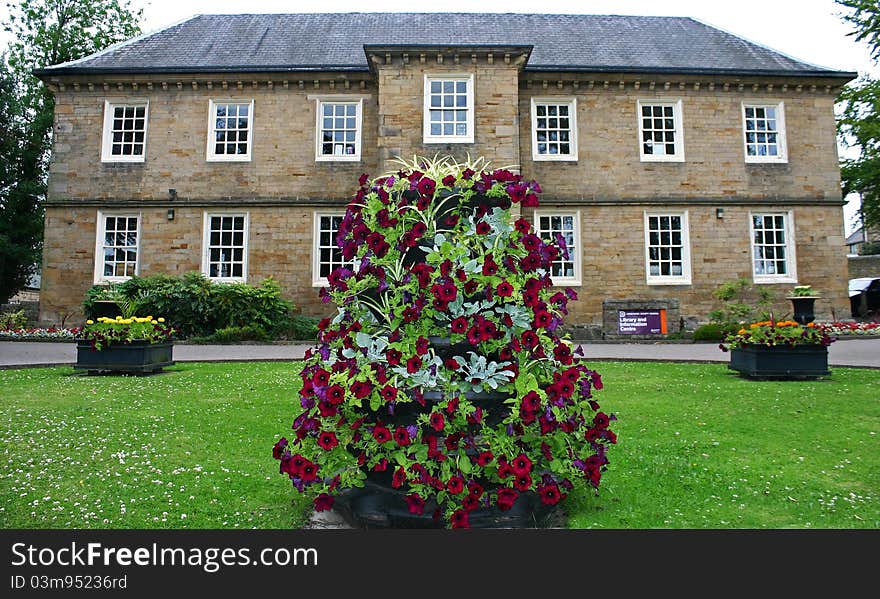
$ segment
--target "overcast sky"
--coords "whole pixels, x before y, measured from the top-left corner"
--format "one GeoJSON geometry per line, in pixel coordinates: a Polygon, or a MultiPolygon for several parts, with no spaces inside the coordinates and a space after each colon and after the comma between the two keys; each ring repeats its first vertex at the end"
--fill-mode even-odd
{"type": "MultiPolygon", "coordinates": [[[[880,68],[871,61],[867,46],[857,42],[848,34],[853,29],[839,17],[843,9],[832,0],[559,0],[541,3],[529,0],[449,0],[424,6],[417,2],[398,0],[325,0],[318,4],[285,0],[132,0],[132,5],[144,8],[143,31],[152,31],[199,13],[338,12],[542,12],[581,14],[619,14],[689,16],[791,56],[820,66],[880,76],[880,68]]],[[[848,232],[855,209],[854,202],[850,202],[845,209],[848,232]]],[[[4,0],[0,9],[0,20],[6,20],[8,10],[4,0]]]]}

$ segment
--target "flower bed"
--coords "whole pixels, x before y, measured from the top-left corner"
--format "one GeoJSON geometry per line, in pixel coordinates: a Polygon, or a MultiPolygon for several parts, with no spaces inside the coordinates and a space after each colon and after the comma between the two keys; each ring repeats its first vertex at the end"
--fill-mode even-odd
{"type": "Polygon", "coordinates": [[[100,317],[95,321],[89,319],[82,331],[81,339],[90,345],[92,349],[99,351],[113,345],[128,344],[136,342],[157,343],[171,342],[175,329],[166,325],[163,317],[155,319],[151,316],[141,317],[127,317],[117,316],[116,318],[100,317]]]}
{"type": "Polygon", "coordinates": [[[838,322],[820,323],[816,326],[818,326],[829,335],[834,336],[861,336],[880,335],[880,323],[876,322],[869,322],[839,321],[838,322]]]}
{"type": "Polygon", "coordinates": [[[836,340],[821,327],[812,322],[802,325],[793,321],[777,321],[771,320],[753,323],[740,329],[735,333],[727,335],[720,347],[723,351],[731,351],[729,368],[749,377],[812,378],[830,374],[828,367],[828,346],[836,340]]]}
{"type": "Polygon", "coordinates": [[[78,327],[70,328],[50,327],[47,328],[7,329],[0,330],[0,340],[41,341],[74,341],[83,329],[78,327]]]}
{"type": "Polygon", "coordinates": [[[560,326],[574,292],[553,290],[551,276],[554,261],[568,254],[564,238],[541,239],[524,218],[513,219],[511,205],[538,206],[539,184],[505,170],[483,170],[484,162],[462,166],[449,159],[408,165],[399,172],[370,182],[365,174],[340,226],[337,241],[343,259],[358,262],[332,271],[320,297],[339,306],[336,315],[321,322],[318,347],[307,352],[301,376],[300,406],[293,419],[293,439],[281,438],[272,453],[296,489],[313,497],[316,510],[327,509],[353,489],[383,482],[398,493],[398,505],[377,510],[404,514],[457,528],[500,520],[493,517],[535,499],[540,506],[557,506],[577,483],[597,486],[609,461],[605,450],[617,440],[609,426],[614,417],[601,411],[592,394],[603,387],[600,375],[575,360],[570,338],[560,336],[560,326]]]}

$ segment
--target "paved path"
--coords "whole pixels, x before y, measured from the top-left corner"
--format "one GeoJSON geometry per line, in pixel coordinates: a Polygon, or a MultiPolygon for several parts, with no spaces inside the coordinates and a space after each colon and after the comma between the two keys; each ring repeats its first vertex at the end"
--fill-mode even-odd
{"type": "MultiPolygon", "coordinates": [[[[603,360],[671,361],[684,362],[729,362],[729,355],[720,351],[715,343],[612,343],[598,342],[583,344],[586,359],[603,360]]],[[[178,362],[209,361],[250,361],[271,360],[278,361],[302,358],[308,344],[250,345],[199,345],[175,344],[173,351],[174,360],[178,362]]],[[[0,341],[0,368],[73,364],[76,359],[76,351],[74,343],[26,342],[0,341]]],[[[880,339],[842,339],[830,346],[829,365],[880,368],[880,339]]]]}

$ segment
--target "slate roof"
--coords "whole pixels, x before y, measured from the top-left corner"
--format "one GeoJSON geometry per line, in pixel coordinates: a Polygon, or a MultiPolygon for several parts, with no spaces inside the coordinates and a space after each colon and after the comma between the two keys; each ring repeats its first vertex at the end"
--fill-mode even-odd
{"type": "Polygon", "coordinates": [[[339,13],[335,14],[266,14],[200,15],[73,62],[37,70],[37,75],[103,73],[175,73],[304,71],[317,70],[368,71],[364,46],[533,46],[526,71],[568,71],[853,77],[857,75],[811,65],[687,17],[531,14],[423,13],[339,13]]]}

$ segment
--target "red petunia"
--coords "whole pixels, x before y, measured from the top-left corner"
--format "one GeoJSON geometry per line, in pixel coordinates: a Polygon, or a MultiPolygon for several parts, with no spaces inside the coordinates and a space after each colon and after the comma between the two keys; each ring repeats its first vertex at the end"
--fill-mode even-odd
{"type": "Polygon", "coordinates": [[[484,491],[483,487],[478,483],[474,481],[470,481],[467,486],[469,495],[477,498],[481,497],[484,491]]]}
{"type": "Polygon", "coordinates": [[[561,494],[558,487],[555,483],[538,486],[537,490],[542,502],[547,505],[554,505],[558,504],[560,500],[564,498],[564,494],[561,494]]]}
{"type": "Polygon", "coordinates": [[[408,446],[411,442],[411,439],[408,430],[404,427],[401,426],[396,429],[394,433],[394,439],[397,444],[402,447],[408,446]]]}
{"type": "Polygon", "coordinates": [[[452,187],[455,185],[456,179],[454,175],[447,175],[447,176],[443,178],[441,182],[444,186],[448,187],[452,187]]]}
{"type": "Polygon", "coordinates": [[[403,485],[407,480],[405,468],[401,466],[393,473],[392,478],[392,487],[396,489],[403,485]]]}
{"type": "Polygon", "coordinates": [[[416,493],[405,496],[409,512],[416,515],[421,515],[424,513],[425,501],[416,493]]]}
{"type": "Polygon", "coordinates": [[[516,475],[522,475],[527,474],[531,471],[532,463],[530,459],[525,454],[519,454],[510,464],[513,471],[516,475]]]}
{"type": "Polygon", "coordinates": [[[488,223],[484,221],[480,221],[476,226],[476,233],[479,235],[485,235],[491,232],[491,227],[488,223]]]}
{"type": "Polygon", "coordinates": [[[300,478],[305,482],[311,482],[316,480],[319,467],[318,465],[306,460],[301,469],[300,478]]]}
{"type": "Polygon", "coordinates": [[[375,440],[380,444],[384,444],[392,439],[392,435],[389,429],[382,425],[377,425],[373,430],[372,434],[375,440]]]}
{"type": "Polygon", "coordinates": [[[465,511],[470,512],[480,507],[480,503],[478,498],[474,496],[468,494],[462,501],[462,506],[465,511]]]}
{"type": "Polygon", "coordinates": [[[519,495],[515,489],[505,487],[498,490],[497,495],[497,505],[500,510],[505,511],[512,508],[519,495]]]}
{"type": "Polygon", "coordinates": [[[531,228],[531,224],[525,218],[519,218],[514,224],[515,229],[520,233],[525,234],[529,232],[531,228]]]}
{"type": "Polygon", "coordinates": [[[498,264],[494,261],[492,253],[488,253],[485,258],[482,268],[482,274],[485,276],[494,276],[498,270],[498,264]]]}
{"type": "Polygon", "coordinates": [[[393,349],[388,349],[385,353],[388,364],[392,366],[396,366],[399,365],[402,358],[402,354],[400,351],[393,349]]]}
{"type": "Polygon", "coordinates": [[[420,357],[415,356],[407,360],[406,365],[407,372],[411,374],[418,372],[421,368],[423,363],[420,357]]]}
{"type": "Polygon", "coordinates": [[[326,387],[329,383],[330,373],[323,369],[318,369],[314,374],[312,378],[312,382],[315,387],[326,387]]]}
{"type": "Polygon", "coordinates": [[[453,476],[448,480],[446,484],[446,488],[449,493],[453,495],[457,495],[463,492],[464,488],[464,483],[463,479],[459,476],[453,476]]]}
{"type": "Polygon", "coordinates": [[[439,432],[444,430],[445,426],[445,421],[443,415],[437,412],[432,412],[429,418],[429,422],[431,426],[435,430],[439,432]]]}
{"type": "Polygon", "coordinates": [[[332,509],[334,502],[334,497],[326,493],[322,493],[314,499],[314,508],[316,512],[326,511],[332,509]]]}
{"type": "Polygon", "coordinates": [[[418,182],[417,187],[417,191],[424,196],[433,196],[436,186],[436,182],[430,178],[424,177],[418,182]]]}
{"type": "Polygon", "coordinates": [[[342,403],[345,395],[345,391],[343,387],[339,385],[331,385],[327,390],[326,394],[327,400],[330,404],[334,405],[338,405],[342,403]]]}
{"type": "Polygon", "coordinates": [[[453,513],[451,519],[452,529],[466,528],[470,528],[468,512],[464,510],[458,510],[453,513]]]}
{"type": "Polygon", "coordinates": [[[369,382],[361,381],[357,381],[351,385],[351,390],[356,398],[362,399],[366,397],[370,394],[372,390],[372,386],[369,382]]]}
{"type": "Polygon", "coordinates": [[[380,395],[385,402],[390,402],[395,401],[398,393],[398,389],[390,385],[385,385],[380,391],[380,395]]]}
{"type": "Polygon", "coordinates": [[[317,444],[324,450],[327,451],[331,450],[337,446],[339,442],[335,433],[331,431],[322,431],[318,436],[317,444]]]}
{"type": "Polygon", "coordinates": [[[596,428],[601,429],[606,429],[609,424],[609,418],[606,414],[602,412],[598,412],[594,417],[593,422],[596,428]]]}
{"type": "Polygon", "coordinates": [[[463,316],[452,319],[450,327],[452,332],[460,334],[466,332],[469,326],[467,318],[463,316]]]}
{"type": "Polygon", "coordinates": [[[532,484],[532,480],[529,474],[525,474],[521,475],[516,475],[514,482],[514,487],[518,490],[524,492],[530,489],[532,484]]]}
{"type": "Polygon", "coordinates": [[[477,464],[484,467],[488,465],[494,458],[494,454],[490,451],[484,451],[479,454],[476,459],[477,464]]]}
{"type": "Polygon", "coordinates": [[[513,294],[513,287],[508,281],[504,281],[498,285],[495,290],[496,294],[500,297],[511,297],[513,294]]]}

